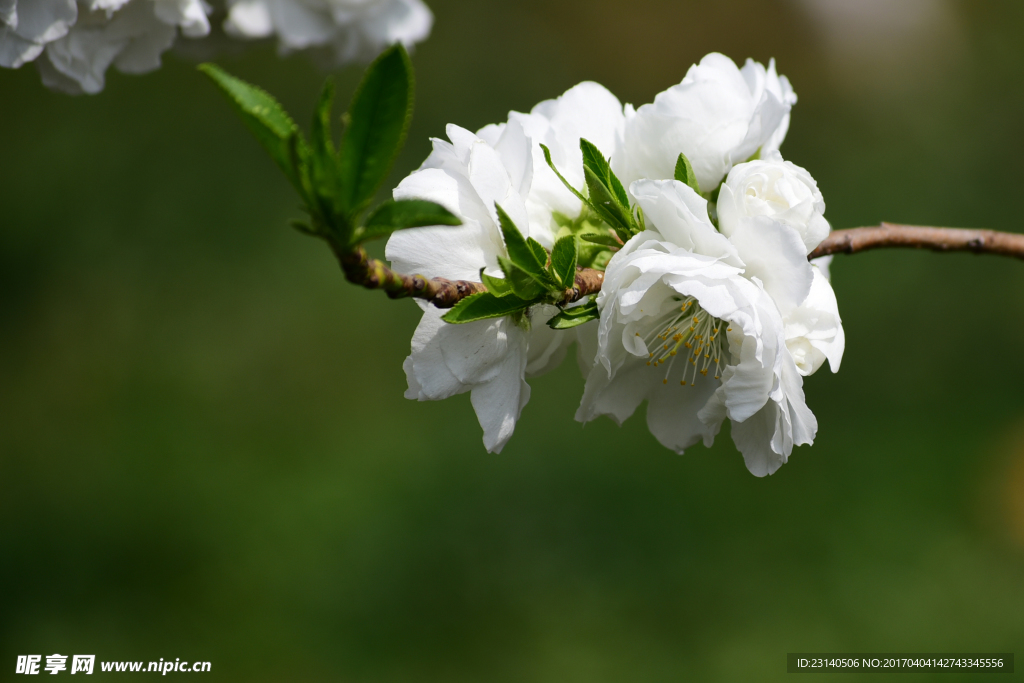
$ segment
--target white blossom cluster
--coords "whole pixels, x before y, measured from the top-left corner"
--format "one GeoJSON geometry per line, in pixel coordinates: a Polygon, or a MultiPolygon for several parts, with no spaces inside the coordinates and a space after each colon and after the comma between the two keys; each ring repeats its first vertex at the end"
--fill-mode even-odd
{"type": "Polygon", "coordinates": [[[556,367],[574,340],[586,387],[575,418],[584,423],[606,414],[621,424],[646,399],[648,427],[661,444],[680,453],[701,440],[708,447],[728,417],[734,442],[753,475],[770,475],[786,462],[795,445],[812,443],[818,424],[805,402],[802,381],[827,361],[835,373],[846,344],[826,261],[808,262],[808,255],[829,233],[822,196],[810,174],[779,154],[796,97],[787,79],[751,59],[741,68],[724,55],[710,54],[689,70],[683,80],[638,109],[622,104],[600,84],[585,82],[525,113],[511,113],[506,123],[486,127],[475,133],[450,124],[446,140],[435,140],[431,156],[393,191],[396,199],[419,198],[438,202],[462,218],[461,227],[424,227],[393,233],[386,254],[398,271],[452,279],[479,280],[481,272],[500,277],[499,257],[507,257],[495,205],[499,205],[524,233],[550,250],[560,229],[587,209],[545,163],[542,143],[569,184],[586,192],[579,138],[587,139],[611,159],[612,170],[623,182],[644,228],[611,256],[597,303],[600,319],[564,333],[544,324],[558,309],[536,305],[524,315],[450,325],[441,320],[442,311],[426,304],[405,365],[409,399],[438,400],[469,391],[489,451],[499,452],[508,441],[531,392],[527,379],[556,367]],[[688,158],[701,192],[674,177],[680,152],[688,158]]]}
{"type": "Polygon", "coordinates": [[[211,4],[205,0],[0,0],[0,66],[15,69],[34,60],[47,87],[73,94],[101,92],[107,69],[112,66],[125,73],[140,74],[159,68],[162,54],[173,45],[179,33],[186,38],[197,39],[211,35],[211,21],[221,15],[226,35],[242,39],[277,38],[281,53],[313,48],[329,49],[338,64],[371,59],[388,46],[400,42],[410,47],[428,36],[434,17],[421,0],[225,0],[211,4]]]}

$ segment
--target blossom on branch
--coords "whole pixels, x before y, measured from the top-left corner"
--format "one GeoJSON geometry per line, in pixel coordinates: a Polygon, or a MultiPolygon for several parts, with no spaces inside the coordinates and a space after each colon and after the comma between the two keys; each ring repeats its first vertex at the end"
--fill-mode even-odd
{"type": "MultiPolygon", "coordinates": [[[[397,231],[388,241],[385,254],[397,270],[448,279],[479,280],[481,272],[500,277],[499,257],[507,257],[496,210],[499,205],[526,236],[532,227],[525,206],[533,175],[531,145],[521,126],[512,120],[492,144],[466,130],[450,124],[447,131],[451,142],[434,139],[434,150],[418,171],[405,178],[394,191],[395,200],[422,199],[437,202],[463,220],[460,227],[426,227],[397,231]]],[[[420,301],[424,313],[412,340],[412,352],[404,364],[409,387],[405,397],[420,400],[440,400],[468,391],[483,431],[486,450],[499,453],[511,436],[522,409],[529,400],[530,388],[524,378],[544,373],[561,362],[572,337],[552,330],[543,323],[558,310],[540,305],[523,314],[453,325],[441,321],[442,311],[420,301]]]]}
{"type": "Polygon", "coordinates": [[[654,101],[635,110],[627,105],[623,144],[613,159],[613,165],[625,185],[639,178],[671,179],[679,153],[685,154],[693,166],[701,191],[710,192],[716,188],[733,165],[748,160],[760,151],[763,155],[780,147],[788,128],[790,110],[797,98],[786,78],[777,76],[773,59],[767,68],[749,59],[741,70],[725,55],[712,53],[690,68],[682,82],[657,95],[654,101]]]}
{"type": "MultiPolygon", "coordinates": [[[[811,443],[818,426],[804,399],[801,375],[787,344],[786,316],[798,311],[810,294],[815,275],[799,235],[793,228],[765,216],[745,217],[718,233],[708,216],[706,200],[683,182],[640,180],[629,188],[646,218],[646,230],[635,236],[611,260],[597,305],[601,311],[596,362],[590,372],[577,419],[585,422],[605,413],[621,423],[646,399],[648,427],[662,444],[680,453],[700,440],[709,447],[726,416],[733,422],[732,436],[750,471],[759,476],[772,473],[788,459],[794,445],[811,443]]],[[[805,336],[816,323],[808,319],[805,336]]]]}

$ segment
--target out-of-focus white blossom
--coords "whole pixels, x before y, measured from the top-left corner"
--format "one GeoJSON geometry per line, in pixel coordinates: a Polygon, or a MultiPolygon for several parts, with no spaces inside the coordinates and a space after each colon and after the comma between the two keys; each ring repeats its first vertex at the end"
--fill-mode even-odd
{"type": "Polygon", "coordinates": [[[401,43],[409,48],[429,35],[433,21],[432,13],[421,0],[228,0],[228,16],[224,25],[226,33],[236,37],[254,39],[276,36],[282,53],[327,46],[332,51],[337,62],[367,61],[392,44],[401,43]]]}
{"type": "Polygon", "coordinates": [[[47,44],[64,36],[75,22],[78,16],[78,7],[75,0],[0,0],[0,66],[7,68],[18,68],[28,62],[35,60],[43,51],[47,44]]]}
{"type": "Polygon", "coordinates": [[[682,82],[657,95],[653,103],[644,105],[635,111],[627,104],[623,144],[614,158],[613,166],[625,185],[640,178],[657,179],[673,179],[676,161],[681,152],[689,158],[702,192],[713,192],[734,164],[746,161],[760,151],[764,153],[777,150],[784,138],[789,124],[789,111],[797,99],[787,79],[777,75],[773,59],[767,68],[749,59],[741,70],[729,57],[713,52],[690,68],[682,82]]]}
{"type": "Polygon", "coordinates": [[[202,0],[76,0],[5,0],[0,0],[0,67],[17,68],[35,59],[44,82],[49,87],[73,94],[98,92],[103,90],[106,70],[112,65],[126,73],[144,73],[160,67],[161,54],[174,43],[178,31],[190,38],[204,37],[211,31],[207,15],[211,8],[202,0]]]}
{"type": "MultiPolygon", "coordinates": [[[[69,93],[97,93],[103,89],[106,70],[112,66],[125,73],[142,74],[159,67],[162,53],[173,45],[179,32],[186,38],[202,38],[210,34],[210,16],[214,9],[206,0],[0,0],[0,67],[16,68],[35,60],[46,86],[69,93]]],[[[225,30],[232,37],[246,39],[277,37],[282,53],[318,47],[332,51],[336,63],[370,60],[391,44],[402,43],[408,47],[428,37],[434,18],[422,0],[231,0],[216,3],[222,16],[226,11],[225,30]]]]}

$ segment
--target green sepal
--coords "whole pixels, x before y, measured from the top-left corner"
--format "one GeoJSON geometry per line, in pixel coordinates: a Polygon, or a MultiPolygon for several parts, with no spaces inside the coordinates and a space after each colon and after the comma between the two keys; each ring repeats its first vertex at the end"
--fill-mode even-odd
{"type": "Polygon", "coordinates": [[[529,307],[532,302],[523,300],[513,295],[502,297],[497,297],[488,292],[471,295],[461,300],[450,310],[442,316],[442,320],[449,323],[458,324],[472,322],[479,320],[506,316],[529,307]]]}
{"type": "Polygon", "coordinates": [[[292,138],[298,138],[300,146],[306,146],[295,123],[274,98],[263,90],[231,75],[213,63],[204,63],[197,68],[210,78],[227,97],[245,124],[298,191],[306,198],[300,177],[299,169],[294,166],[290,147],[292,138]]]}
{"type": "Polygon", "coordinates": [[[414,93],[412,66],[405,48],[399,43],[381,54],[369,67],[354,96],[346,118],[348,124],[343,134],[339,159],[340,173],[340,209],[351,218],[365,210],[387,175],[405,139],[411,119],[414,93]]]}
{"type": "Polygon", "coordinates": [[[512,293],[512,288],[508,280],[488,275],[485,272],[485,268],[480,268],[480,276],[481,282],[487,287],[488,292],[499,298],[504,297],[512,293]]]}
{"type": "Polygon", "coordinates": [[[408,200],[388,200],[376,208],[367,219],[365,225],[354,231],[350,243],[353,247],[364,241],[388,236],[396,230],[431,226],[457,226],[463,224],[460,219],[443,206],[431,201],[410,199],[408,200]]]}
{"type": "Polygon", "coordinates": [[[564,330],[572,328],[600,318],[595,297],[591,297],[590,301],[583,305],[568,309],[562,311],[547,321],[548,326],[557,330],[564,330]]]}
{"type": "Polygon", "coordinates": [[[551,274],[563,289],[571,287],[575,280],[577,257],[577,242],[575,236],[566,236],[556,242],[551,253],[551,274]]]}
{"type": "Polygon", "coordinates": [[[674,179],[685,184],[692,188],[699,195],[701,191],[692,166],[685,154],[680,153],[675,166],[674,179]]]}
{"type": "Polygon", "coordinates": [[[546,292],[548,288],[545,282],[539,281],[537,277],[521,268],[514,261],[498,255],[497,260],[505,275],[505,281],[511,288],[515,295],[523,299],[534,300],[546,292]]]}

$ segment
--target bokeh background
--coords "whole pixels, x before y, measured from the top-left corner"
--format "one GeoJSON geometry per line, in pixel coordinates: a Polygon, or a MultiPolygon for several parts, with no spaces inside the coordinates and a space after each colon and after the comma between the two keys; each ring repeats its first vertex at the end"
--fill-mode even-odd
{"type": "MultiPolygon", "coordinates": [[[[0,679],[12,678],[16,654],[95,653],[100,660],[208,659],[214,666],[204,681],[723,681],[784,679],[787,651],[1019,651],[1024,635],[1024,265],[1003,258],[892,251],[837,258],[832,271],[849,342],[840,374],[824,369],[805,383],[821,432],[772,478],[752,478],[724,431],[714,447],[677,456],[659,447],[638,415],[621,428],[605,420],[582,427],[571,420],[584,384],[573,361],[533,382],[533,397],[511,443],[500,456],[485,454],[467,395],[438,404],[406,401],[402,367],[419,309],[347,285],[325,247],[286,228],[298,200],[190,58],[169,55],[162,70],[140,78],[112,73],[103,95],[75,99],[44,91],[33,68],[0,72],[0,679]]],[[[409,143],[394,172],[394,182],[417,166],[448,121],[474,129],[593,78],[637,106],[680,79],[709,50],[777,62],[800,95],[783,153],[818,178],[835,228],[895,221],[1020,231],[1024,134],[1024,3],[995,0],[738,0],[729,2],[432,0],[436,30],[415,52],[419,100],[409,143]]],[[[271,90],[304,122],[325,74],[301,55],[280,60],[270,44],[219,57],[224,67],[271,90]]],[[[346,101],[362,71],[353,67],[337,74],[346,101]]]]}

